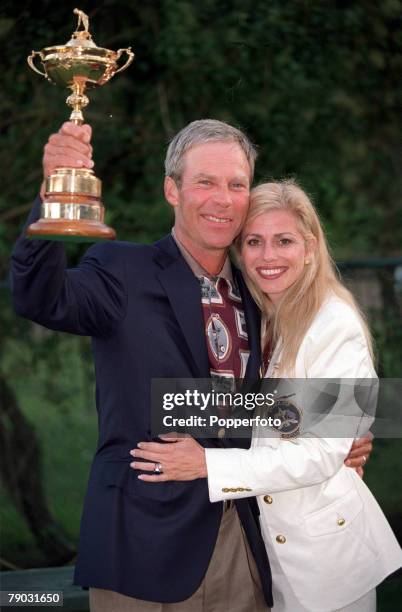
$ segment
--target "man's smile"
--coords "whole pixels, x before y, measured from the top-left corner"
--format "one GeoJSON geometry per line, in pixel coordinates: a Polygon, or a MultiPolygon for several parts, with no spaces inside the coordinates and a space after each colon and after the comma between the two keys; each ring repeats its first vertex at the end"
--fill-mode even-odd
{"type": "Polygon", "coordinates": [[[207,214],[203,214],[202,217],[209,221],[216,223],[228,223],[232,221],[232,219],[228,217],[220,217],[213,215],[207,214]]]}

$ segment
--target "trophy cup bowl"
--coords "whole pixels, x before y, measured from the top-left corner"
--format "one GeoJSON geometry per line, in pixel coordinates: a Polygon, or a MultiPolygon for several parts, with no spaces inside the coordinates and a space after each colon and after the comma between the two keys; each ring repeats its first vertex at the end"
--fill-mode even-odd
{"type": "MultiPolygon", "coordinates": [[[[40,219],[28,227],[27,235],[32,238],[80,241],[93,241],[114,239],[116,235],[113,229],[104,224],[104,207],[101,200],[101,181],[95,175],[93,171],[88,169],[59,167],[46,179],[45,196],[42,203],[40,219]]],[[[115,75],[128,67],[134,59],[134,54],[130,48],[114,51],[96,46],[88,30],[88,16],[82,11],[75,8],[74,13],[78,15],[78,26],[71,39],[65,46],[51,46],[39,51],[33,51],[27,59],[29,66],[36,72],[54,84],[71,89],[72,93],[68,97],[66,102],[72,109],[70,120],[78,125],[82,124],[84,120],[82,110],[90,101],[84,93],[86,89],[104,85],[115,75]],[[35,58],[39,58],[43,67],[43,72],[35,64],[35,58]],[[127,56],[125,63],[119,66],[119,61],[124,52],[127,56]]]]}

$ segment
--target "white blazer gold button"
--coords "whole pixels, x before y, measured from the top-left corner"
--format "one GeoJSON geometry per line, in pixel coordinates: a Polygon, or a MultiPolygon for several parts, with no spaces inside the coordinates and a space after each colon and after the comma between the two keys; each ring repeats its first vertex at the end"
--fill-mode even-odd
{"type": "Polygon", "coordinates": [[[276,541],[281,544],[285,543],[286,541],[286,537],[283,535],[280,534],[276,536],[276,541]]]}
{"type": "Polygon", "coordinates": [[[269,495],[265,495],[263,498],[264,502],[268,504],[272,504],[273,502],[273,498],[269,495]]]}
{"type": "Polygon", "coordinates": [[[344,518],[340,518],[337,520],[337,524],[340,526],[343,526],[345,523],[346,522],[344,518]]]}

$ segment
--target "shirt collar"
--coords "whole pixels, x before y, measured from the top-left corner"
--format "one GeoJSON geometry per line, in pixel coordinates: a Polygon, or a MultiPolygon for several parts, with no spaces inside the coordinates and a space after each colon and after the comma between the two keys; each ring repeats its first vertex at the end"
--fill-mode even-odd
{"type": "Polygon", "coordinates": [[[218,277],[224,278],[226,281],[233,282],[233,276],[231,264],[228,254],[225,260],[224,264],[219,274],[214,276],[207,272],[191,254],[180,241],[176,235],[174,227],[173,227],[171,232],[172,236],[176,243],[182,255],[186,262],[189,266],[194,274],[198,278],[202,276],[206,277],[210,279],[215,279],[218,277]]]}

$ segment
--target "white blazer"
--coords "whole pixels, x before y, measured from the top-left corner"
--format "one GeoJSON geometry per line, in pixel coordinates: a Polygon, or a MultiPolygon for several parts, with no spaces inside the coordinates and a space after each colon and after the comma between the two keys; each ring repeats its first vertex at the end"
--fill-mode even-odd
{"type": "MultiPolygon", "coordinates": [[[[384,515],[370,491],[354,470],[343,466],[354,438],[299,437],[287,440],[278,436],[269,438],[253,437],[251,449],[206,449],[210,500],[214,502],[251,496],[257,496],[262,531],[272,567],[274,586],[276,574],[284,574],[298,601],[311,612],[324,612],[344,607],[361,597],[402,565],[402,551],[384,515]]],[[[303,340],[298,353],[293,378],[371,378],[376,377],[360,321],[353,309],[341,299],[331,296],[322,306],[303,340]]],[[[273,354],[266,377],[275,377],[275,364],[280,361],[280,347],[273,354]]]]}

